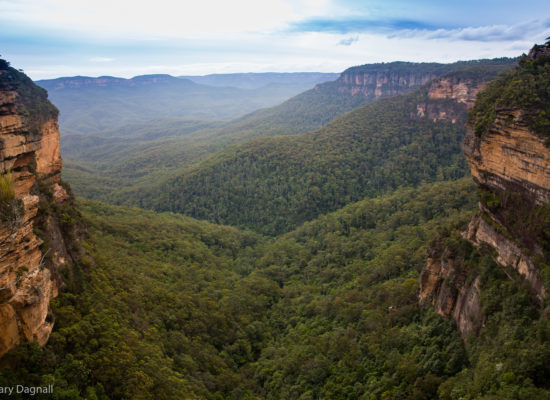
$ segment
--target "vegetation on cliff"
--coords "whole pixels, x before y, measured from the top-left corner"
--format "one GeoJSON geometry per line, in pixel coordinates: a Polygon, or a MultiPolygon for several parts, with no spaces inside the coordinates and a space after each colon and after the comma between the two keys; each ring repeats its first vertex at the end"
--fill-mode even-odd
{"type": "MultiPolygon", "coordinates": [[[[474,130],[477,135],[481,136],[485,134],[496,117],[496,113],[499,108],[517,108],[523,110],[525,120],[531,130],[547,139],[550,131],[550,51],[547,51],[536,57],[525,55],[520,58],[518,68],[500,77],[490,84],[479,96],[475,106],[470,115],[470,120],[475,121],[474,130]]],[[[542,46],[542,48],[550,49],[550,41],[542,46]]]]}
{"type": "Polygon", "coordinates": [[[9,203],[15,199],[15,190],[13,185],[13,181],[12,174],[8,172],[8,173],[4,174],[0,174],[0,207],[6,207],[9,203]]]}
{"type": "Polygon", "coordinates": [[[26,120],[30,132],[36,134],[44,122],[50,119],[57,118],[59,111],[48,99],[48,94],[46,90],[34,84],[32,80],[22,72],[10,67],[9,63],[4,60],[0,60],[0,72],[1,76],[0,83],[0,90],[6,90],[15,86],[18,95],[17,104],[17,113],[26,120]]]}
{"type": "Polygon", "coordinates": [[[16,219],[21,212],[22,206],[21,201],[15,198],[15,191],[12,174],[8,172],[5,174],[0,174],[0,226],[1,226],[7,223],[12,223],[16,219]]]}

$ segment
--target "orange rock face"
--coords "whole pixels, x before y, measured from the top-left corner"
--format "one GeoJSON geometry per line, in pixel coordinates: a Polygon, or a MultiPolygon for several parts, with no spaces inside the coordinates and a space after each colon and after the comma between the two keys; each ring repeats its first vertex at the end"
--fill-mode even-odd
{"type": "Polygon", "coordinates": [[[348,71],[342,74],[342,91],[348,92],[353,95],[360,95],[375,100],[384,97],[397,95],[407,93],[427,83],[436,77],[436,74],[428,73],[418,73],[404,72],[400,73],[394,72],[366,72],[348,71]]]}
{"type": "MultiPolygon", "coordinates": [[[[52,276],[52,272],[43,260],[49,254],[43,254],[39,247],[42,242],[33,231],[38,210],[39,196],[35,189],[38,178],[48,184],[58,186],[62,163],[59,150],[59,134],[56,115],[31,123],[29,117],[21,111],[23,100],[17,90],[17,84],[33,84],[29,81],[17,82],[2,79],[5,72],[0,75],[0,173],[5,174],[11,172],[16,200],[20,205],[12,217],[0,221],[0,356],[22,341],[37,340],[41,345],[46,342],[54,324],[48,317],[50,300],[57,294],[59,284],[52,276]]],[[[66,199],[58,188],[58,202],[66,199]]]]}
{"type": "Polygon", "coordinates": [[[428,118],[434,122],[441,121],[449,121],[453,124],[462,119],[460,115],[465,113],[473,107],[477,94],[484,88],[486,83],[482,80],[466,79],[462,79],[452,74],[433,80],[427,87],[427,101],[417,104],[417,111],[416,116],[422,118],[428,118]],[[454,100],[457,104],[452,107],[448,104],[444,102],[434,102],[428,100],[454,100]]]}
{"type": "MultiPolygon", "coordinates": [[[[525,209],[550,202],[550,150],[541,138],[529,130],[524,121],[523,111],[516,109],[502,109],[497,112],[497,116],[487,133],[481,137],[476,136],[470,127],[464,142],[465,155],[469,163],[472,175],[478,184],[494,192],[502,191],[513,192],[521,196],[525,209]]],[[[488,223],[481,218],[473,219],[468,235],[470,240],[477,245],[487,244],[497,251],[496,261],[503,266],[511,266],[529,282],[541,301],[546,294],[539,271],[535,266],[532,256],[526,253],[522,248],[530,248],[529,253],[536,254],[541,251],[536,243],[531,245],[513,230],[500,215],[493,213],[480,203],[480,210],[493,224],[488,223]],[[516,236],[513,241],[500,233],[491,225],[498,226],[516,236]]]]}
{"type": "Polygon", "coordinates": [[[550,150],[544,145],[544,141],[528,129],[523,120],[523,114],[521,110],[513,109],[503,109],[498,111],[497,116],[488,133],[481,138],[476,136],[470,128],[464,142],[465,155],[469,163],[472,175],[478,182],[486,186],[504,190],[510,184],[516,184],[524,188],[531,194],[534,201],[539,204],[550,202],[550,150]]]}
{"type": "MultiPolygon", "coordinates": [[[[529,225],[520,218],[527,215],[539,206],[550,202],[550,150],[541,138],[527,128],[522,110],[511,108],[496,111],[496,116],[485,135],[475,136],[472,126],[468,126],[464,144],[464,150],[474,181],[493,199],[492,207],[480,201],[478,214],[472,220],[463,236],[477,247],[488,246],[494,250],[494,260],[503,267],[512,267],[530,284],[540,303],[544,300],[547,292],[535,261],[536,256],[543,256],[543,251],[538,241],[540,233],[536,229],[548,229],[529,225]],[[501,193],[516,199],[503,202],[500,198],[501,193]]],[[[462,278],[468,271],[462,260],[456,259],[445,249],[433,250],[427,261],[420,278],[419,300],[421,304],[432,303],[439,314],[456,320],[458,329],[464,336],[481,326],[484,318],[479,301],[479,276],[470,284],[462,278]]],[[[468,105],[467,91],[462,88],[442,84],[435,86],[434,97],[456,94],[457,98],[468,105]]]]}
{"type": "Polygon", "coordinates": [[[430,86],[428,94],[430,99],[453,99],[460,103],[466,104],[469,111],[473,106],[477,95],[485,86],[485,82],[479,81],[476,82],[472,80],[462,80],[455,77],[444,77],[433,82],[430,86]]]}
{"type": "Polygon", "coordinates": [[[464,260],[458,259],[453,259],[451,254],[445,252],[432,251],[421,274],[420,278],[419,301],[421,305],[433,304],[437,313],[445,317],[453,318],[456,322],[458,329],[463,337],[473,333],[477,333],[483,324],[483,315],[480,302],[480,281],[479,277],[471,282],[466,282],[467,271],[462,264],[464,260]]]}

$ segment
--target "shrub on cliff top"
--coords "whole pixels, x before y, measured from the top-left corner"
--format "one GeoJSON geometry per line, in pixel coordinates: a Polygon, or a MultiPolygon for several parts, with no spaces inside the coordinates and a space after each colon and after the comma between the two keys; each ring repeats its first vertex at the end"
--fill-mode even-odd
{"type": "Polygon", "coordinates": [[[474,127],[474,131],[477,136],[482,136],[487,133],[496,116],[496,109],[502,107],[522,109],[525,113],[525,121],[533,132],[546,138],[550,136],[550,54],[544,53],[533,57],[525,55],[520,58],[518,68],[501,76],[489,84],[485,90],[479,94],[475,105],[469,118],[474,127]]]}
{"type": "Polygon", "coordinates": [[[38,86],[27,76],[22,72],[10,67],[9,62],[0,59],[0,88],[8,90],[15,90],[18,96],[17,107],[17,114],[24,118],[29,131],[34,134],[39,133],[42,125],[49,120],[57,118],[59,111],[48,99],[48,94],[46,90],[38,86]]]}
{"type": "Polygon", "coordinates": [[[0,59],[0,70],[7,70],[9,68],[10,64],[10,63],[3,59],[0,59]]]}

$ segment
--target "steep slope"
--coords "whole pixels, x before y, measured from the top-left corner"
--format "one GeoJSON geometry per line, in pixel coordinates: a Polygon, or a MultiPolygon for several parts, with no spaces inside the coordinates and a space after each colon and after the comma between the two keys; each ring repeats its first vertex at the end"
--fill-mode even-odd
{"type": "Polygon", "coordinates": [[[461,147],[468,108],[476,94],[488,78],[497,74],[500,68],[483,67],[449,74],[411,94],[382,100],[360,108],[334,121],[321,130],[303,135],[287,137],[261,138],[239,146],[226,149],[151,193],[136,194],[137,204],[161,210],[170,210],[221,223],[250,228],[266,234],[278,234],[292,229],[303,222],[367,196],[373,197],[392,190],[400,186],[416,185],[424,181],[433,181],[460,177],[466,173],[461,147]]]}
{"type": "Polygon", "coordinates": [[[248,137],[295,134],[307,132],[321,127],[338,117],[362,105],[383,98],[411,92],[435,78],[455,70],[469,66],[492,66],[492,68],[505,70],[516,63],[516,59],[502,58],[501,59],[468,61],[449,64],[396,62],[364,65],[350,68],[343,72],[336,81],[321,84],[288,100],[280,105],[266,110],[259,110],[230,124],[219,132],[219,136],[235,136],[248,137]]]}
{"type": "MultiPolygon", "coordinates": [[[[479,192],[479,211],[464,234],[466,239],[480,249],[489,249],[495,261],[507,271],[511,280],[516,275],[528,281],[537,304],[546,304],[550,255],[550,152],[548,145],[550,122],[548,118],[550,107],[550,44],[535,46],[529,55],[521,58],[519,68],[495,81],[480,95],[472,112],[464,145],[465,154],[479,192]]],[[[485,288],[479,271],[460,254],[455,254],[444,246],[438,246],[432,253],[421,278],[420,300],[424,303],[432,302],[441,314],[455,319],[462,334],[478,333],[487,316],[481,300],[485,288]]]]}
{"type": "Polygon", "coordinates": [[[70,272],[70,265],[81,257],[78,245],[79,228],[75,224],[78,214],[74,208],[71,197],[60,183],[60,178],[62,163],[59,150],[59,133],[57,123],[57,109],[48,101],[46,92],[33,84],[29,78],[12,68],[4,60],[0,60],[0,356],[20,342],[36,340],[42,345],[47,341],[53,326],[53,320],[48,304],[64,285],[60,274],[70,272]]]}

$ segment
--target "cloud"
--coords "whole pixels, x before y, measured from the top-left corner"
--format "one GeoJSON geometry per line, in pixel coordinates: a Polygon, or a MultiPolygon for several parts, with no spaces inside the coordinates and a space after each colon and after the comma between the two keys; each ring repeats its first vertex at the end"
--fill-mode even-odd
{"type": "Polygon", "coordinates": [[[355,37],[351,37],[344,39],[340,40],[338,43],[339,45],[348,46],[349,46],[358,41],[359,39],[356,35],[355,37]]]}
{"type": "Polygon", "coordinates": [[[470,27],[455,29],[439,29],[426,34],[426,38],[437,39],[447,39],[454,40],[491,42],[496,41],[502,41],[531,40],[535,37],[549,30],[550,26],[550,20],[542,21],[537,20],[513,25],[497,25],[474,27],[470,27]]]}
{"type": "Polygon", "coordinates": [[[389,19],[381,20],[375,20],[363,18],[352,18],[330,19],[313,18],[290,24],[290,31],[295,32],[312,32],[335,33],[343,34],[350,33],[361,33],[365,32],[376,33],[390,32],[398,30],[433,30],[437,28],[432,25],[421,21],[399,19],[393,20],[389,19]]]}
{"type": "Polygon", "coordinates": [[[94,62],[99,62],[101,63],[106,62],[110,62],[115,60],[113,58],[105,57],[93,57],[89,59],[91,60],[89,61],[94,62]]]}
{"type": "MultiPolygon", "coordinates": [[[[482,26],[448,26],[430,24],[417,20],[395,19],[385,19],[375,20],[350,17],[341,19],[328,19],[314,18],[292,23],[288,29],[292,32],[311,32],[341,34],[360,33],[368,33],[385,35],[389,38],[412,38],[417,37],[425,39],[443,39],[455,41],[479,41],[484,42],[530,40],[543,34],[547,34],[550,29],[550,19],[525,21],[515,24],[497,24],[482,26]]],[[[354,41],[348,43],[348,39],[344,39],[338,44],[349,45],[354,41]]]]}
{"type": "Polygon", "coordinates": [[[17,22],[21,29],[34,29],[38,27],[53,28],[57,30],[103,39],[114,36],[120,36],[136,38],[177,38],[261,31],[278,28],[286,21],[295,17],[293,7],[284,0],[273,0],[262,2],[255,0],[236,0],[229,2],[222,0],[202,0],[191,5],[186,2],[176,2],[172,0],[157,0],[153,3],[149,2],[137,2],[133,0],[103,0],[85,1],[63,0],[22,0],[12,1],[0,0],[0,22],[17,22]]]}

